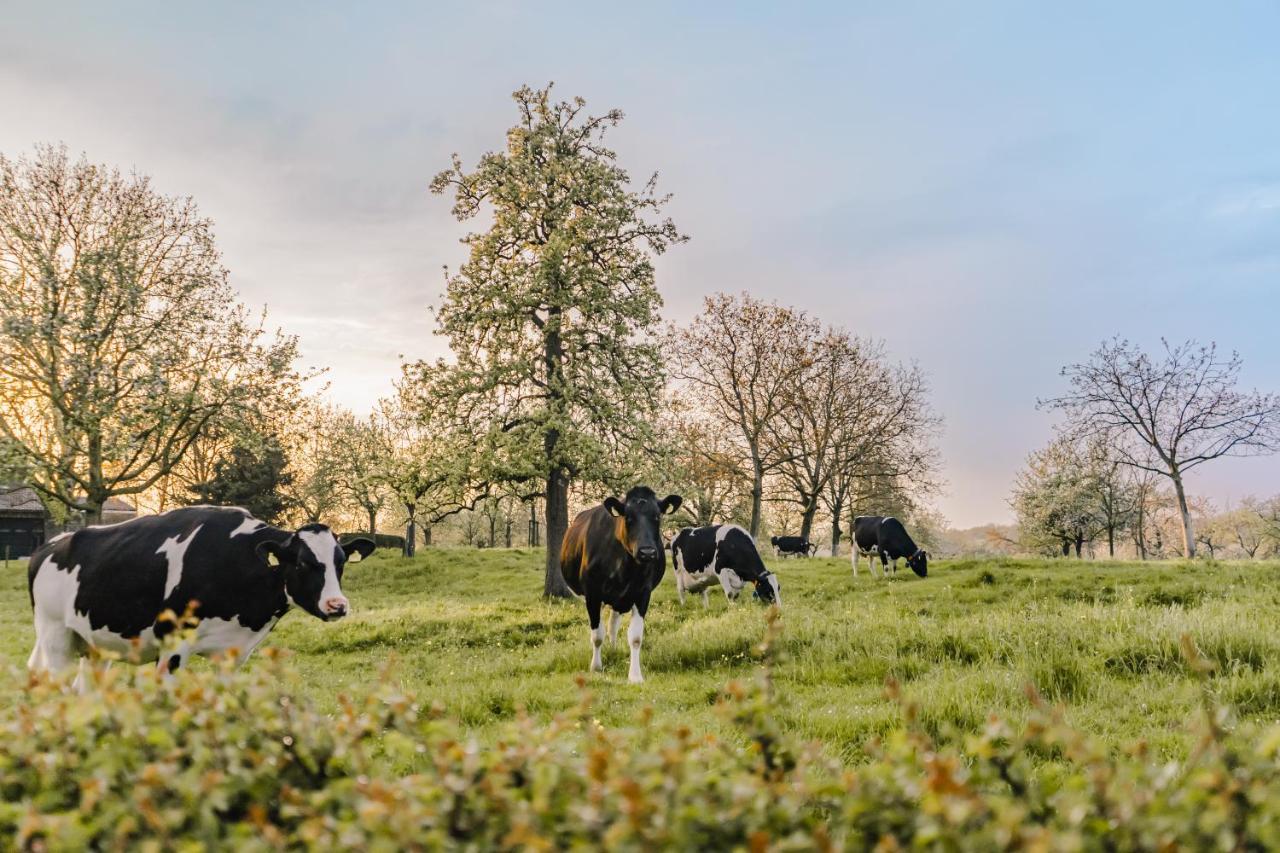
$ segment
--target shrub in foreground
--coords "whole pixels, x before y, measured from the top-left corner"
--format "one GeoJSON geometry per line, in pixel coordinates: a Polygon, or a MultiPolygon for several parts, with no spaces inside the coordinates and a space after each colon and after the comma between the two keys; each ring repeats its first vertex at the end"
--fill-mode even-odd
{"type": "Polygon", "coordinates": [[[869,746],[866,762],[846,767],[826,757],[818,746],[794,744],[774,723],[768,660],[758,683],[728,686],[719,707],[740,737],[722,739],[642,718],[629,730],[609,730],[594,722],[585,690],[580,706],[546,724],[520,717],[492,744],[480,745],[438,711],[399,693],[385,676],[363,697],[343,700],[336,715],[320,714],[292,692],[286,661],[270,653],[250,672],[218,667],[162,679],[147,668],[118,667],[98,673],[85,696],[70,691],[64,681],[30,676],[18,701],[0,715],[0,842],[7,848],[65,849],[346,848],[369,850],[436,849],[797,849],[1259,849],[1280,846],[1280,733],[1224,733],[1225,712],[1208,705],[1202,741],[1186,762],[1157,764],[1141,746],[1112,755],[1067,725],[1031,691],[1034,713],[1021,731],[993,718],[982,731],[939,746],[924,733],[906,702],[902,728],[869,746]]]}

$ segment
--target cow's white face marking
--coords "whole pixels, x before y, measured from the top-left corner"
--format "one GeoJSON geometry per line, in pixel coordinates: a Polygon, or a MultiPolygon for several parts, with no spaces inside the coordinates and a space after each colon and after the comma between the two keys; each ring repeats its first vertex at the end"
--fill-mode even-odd
{"type": "Polygon", "coordinates": [[[297,533],[301,540],[311,551],[324,570],[324,585],[316,605],[321,612],[347,612],[350,604],[342,592],[335,562],[335,553],[339,546],[331,531],[304,531],[297,533]],[[337,604],[341,607],[330,607],[337,604]]]}
{"type": "Polygon", "coordinates": [[[234,538],[240,535],[251,534],[267,526],[264,522],[248,516],[236,529],[231,532],[230,538],[234,538]]]}
{"type": "Polygon", "coordinates": [[[181,580],[186,550],[204,525],[198,525],[184,540],[179,536],[170,537],[161,546],[156,553],[165,555],[167,561],[167,568],[164,598],[168,599],[181,580]]]}
{"type": "Polygon", "coordinates": [[[780,590],[777,576],[771,573],[767,576],[766,580],[772,589],[774,596],[774,604],[780,608],[781,606],[780,590]]]}

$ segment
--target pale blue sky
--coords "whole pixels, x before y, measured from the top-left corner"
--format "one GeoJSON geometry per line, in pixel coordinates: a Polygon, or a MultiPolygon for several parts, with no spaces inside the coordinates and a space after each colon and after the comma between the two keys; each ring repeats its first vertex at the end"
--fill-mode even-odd
{"type": "MultiPolygon", "coordinates": [[[[582,94],[596,110],[621,106],[628,118],[612,140],[633,176],[659,169],[675,220],[693,240],[660,260],[659,281],[671,318],[689,317],[705,292],[742,289],[799,306],[861,334],[883,337],[896,358],[917,360],[933,379],[933,403],[948,421],[941,445],[949,487],[938,506],[960,526],[1008,518],[1007,487],[1026,453],[1046,440],[1050,420],[1033,405],[1060,388],[1056,370],[1116,332],[1150,345],[1161,337],[1213,339],[1242,351],[1249,383],[1280,391],[1280,7],[1274,3],[601,4],[597,3],[317,4],[5,3],[0,38],[0,151],[13,155],[47,140],[153,175],[162,191],[193,195],[216,223],[227,263],[243,295],[300,335],[309,362],[330,366],[334,398],[360,410],[388,388],[400,354],[415,358],[440,352],[427,310],[442,290],[441,266],[463,258],[447,201],[426,192],[427,181],[457,150],[467,162],[499,144],[514,115],[508,94],[521,84],[555,80],[563,95],[582,94]]],[[[1194,485],[1220,501],[1280,491],[1280,460],[1210,465],[1194,485]]]]}

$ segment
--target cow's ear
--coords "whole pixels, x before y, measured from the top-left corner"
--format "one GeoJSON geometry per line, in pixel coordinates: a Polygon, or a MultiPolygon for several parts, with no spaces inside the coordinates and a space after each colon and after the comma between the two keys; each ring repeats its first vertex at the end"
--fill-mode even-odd
{"type": "Polygon", "coordinates": [[[622,517],[625,513],[625,505],[615,497],[607,497],[603,504],[608,512],[615,517],[622,517]]]}
{"type": "Polygon", "coordinates": [[[266,564],[273,567],[278,566],[283,562],[289,562],[292,550],[293,538],[284,543],[280,543],[272,540],[267,540],[260,543],[255,547],[255,552],[266,564]]]}
{"type": "Polygon", "coordinates": [[[374,552],[376,545],[372,540],[365,538],[358,538],[341,546],[344,553],[349,560],[353,554],[358,554],[361,560],[368,557],[374,552]]]}
{"type": "Polygon", "coordinates": [[[671,514],[678,510],[682,503],[682,497],[679,495],[669,495],[661,501],[660,508],[664,514],[671,514]]]}

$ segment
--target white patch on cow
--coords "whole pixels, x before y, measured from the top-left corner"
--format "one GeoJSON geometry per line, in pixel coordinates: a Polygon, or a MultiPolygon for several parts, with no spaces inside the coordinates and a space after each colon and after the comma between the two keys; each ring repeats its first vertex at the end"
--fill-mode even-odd
{"type": "Polygon", "coordinates": [[[223,653],[233,649],[236,651],[236,664],[243,663],[272,630],[276,623],[276,619],[269,620],[261,629],[255,630],[242,624],[237,620],[228,620],[214,617],[202,619],[197,628],[195,640],[191,648],[191,653],[205,655],[223,653]]]}
{"type": "Polygon", "coordinates": [[[774,604],[781,609],[781,602],[779,582],[776,575],[771,573],[767,576],[766,580],[772,589],[774,596],[774,604]]]}
{"type": "Polygon", "coordinates": [[[49,544],[57,542],[69,537],[72,535],[72,531],[65,531],[50,538],[46,544],[49,544]]]}
{"type": "Polygon", "coordinates": [[[198,525],[184,540],[179,536],[169,537],[157,550],[156,554],[163,554],[167,560],[167,568],[164,597],[167,600],[181,580],[184,565],[185,553],[196,535],[204,525],[198,525]]]}
{"type": "Polygon", "coordinates": [[[639,613],[637,608],[633,607],[631,611],[631,617],[628,629],[628,638],[630,649],[630,664],[628,681],[634,684],[643,682],[643,678],[640,665],[640,651],[642,646],[644,631],[644,618],[639,613]]]}
{"type": "Polygon", "coordinates": [[[75,656],[74,635],[68,624],[68,616],[73,613],[75,599],[79,590],[79,565],[69,572],[59,568],[51,555],[38,567],[32,586],[34,621],[36,641],[28,663],[29,668],[41,670],[60,670],[70,665],[75,656]]]}
{"type": "Polygon", "coordinates": [[[324,586],[320,594],[317,605],[322,612],[327,612],[326,603],[332,601],[342,601],[342,609],[346,610],[349,604],[340,587],[334,556],[339,543],[330,531],[304,531],[297,534],[324,568],[325,578],[324,586]]]}
{"type": "Polygon", "coordinates": [[[234,538],[240,535],[251,534],[266,527],[266,523],[251,517],[246,517],[236,529],[231,532],[230,538],[234,538]]]}
{"type": "Polygon", "coordinates": [[[719,573],[719,579],[727,598],[732,601],[737,599],[743,586],[743,582],[740,576],[730,568],[724,568],[719,573]]]}

